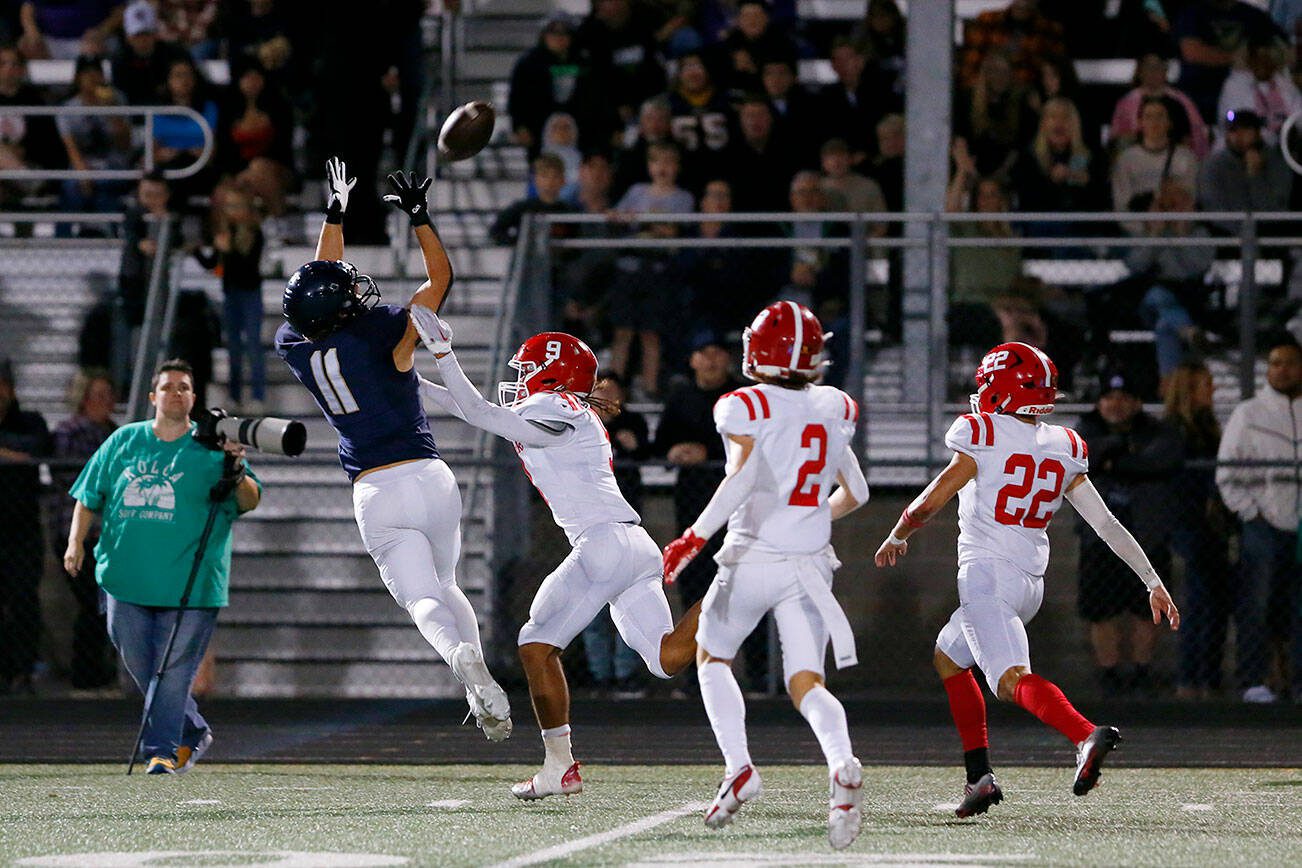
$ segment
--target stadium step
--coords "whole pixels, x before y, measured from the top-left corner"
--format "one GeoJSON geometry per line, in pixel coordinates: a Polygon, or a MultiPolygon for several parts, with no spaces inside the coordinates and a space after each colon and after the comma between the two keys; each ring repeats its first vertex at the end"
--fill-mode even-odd
{"type": "Polygon", "coordinates": [[[223,657],[221,665],[221,688],[223,695],[245,698],[329,697],[334,698],[463,698],[464,689],[444,663],[432,654],[433,659],[422,662],[395,663],[339,658],[304,661],[270,661],[223,657]]]}

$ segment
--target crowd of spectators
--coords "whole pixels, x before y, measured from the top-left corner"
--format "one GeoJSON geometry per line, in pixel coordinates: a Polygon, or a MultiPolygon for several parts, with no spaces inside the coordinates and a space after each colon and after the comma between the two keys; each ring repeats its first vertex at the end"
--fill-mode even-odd
{"type": "MultiPolygon", "coordinates": [[[[619,215],[631,211],[705,211],[709,191],[728,191],[730,210],[774,212],[889,212],[903,209],[904,16],[895,0],[868,0],[863,20],[821,27],[768,0],[693,4],[690,10],[633,0],[595,0],[586,18],[555,14],[544,22],[536,44],[514,65],[508,108],[515,138],[533,159],[552,152],[566,163],[565,187],[549,201],[534,192],[512,210],[605,210],[615,218],[605,235],[699,232],[692,224],[631,225],[619,215]],[[614,176],[605,200],[577,200],[577,167],[589,157],[610,165],[614,176]],[[825,59],[833,80],[817,88],[800,82],[801,61],[825,59]],[[647,198],[653,162],[668,163],[670,147],[677,152],[675,177],[647,198]],[[551,146],[548,131],[561,118],[565,144],[551,146]]],[[[951,233],[1012,239],[1116,235],[1145,239],[1203,232],[1199,222],[1128,218],[1130,214],[1203,210],[1281,211],[1297,204],[1291,174],[1275,146],[1282,122],[1302,105],[1293,70],[1294,21],[1285,9],[1272,16],[1243,0],[1169,0],[1091,5],[1047,0],[1013,0],[963,23],[954,57],[953,160],[947,207],[952,211],[1117,212],[1116,224],[1005,220],[952,226],[951,233]],[[1133,58],[1136,70],[1130,88],[1081,84],[1074,61],[1091,57],[1133,58]]],[[[1182,358],[1205,347],[1208,259],[1195,250],[1180,263],[1157,261],[1135,245],[1113,244],[1105,256],[1125,262],[1130,274],[1120,286],[1090,287],[1088,319],[1055,302],[1059,288],[1026,283],[1021,249],[1008,246],[953,251],[955,299],[965,315],[951,317],[953,342],[982,345],[1002,337],[1039,335],[1068,357],[1079,344],[1099,350],[1114,328],[1151,328],[1158,334],[1148,398],[1165,387],[1182,358]],[[1139,301],[1112,318],[1098,302],[1132,291],[1139,301]]],[[[722,331],[737,330],[741,299],[720,297],[721,283],[692,280],[693,252],[680,249],[666,263],[645,252],[610,259],[605,270],[585,270],[580,284],[561,281],[564,304],[585,309],[586,337],[614,348],[613,364],[639,395],[657,396],[667,373],[684,372],[689,346],[648,311],[630,318],[628,306],[646,297],[646,279],[681,281],[696,319],[722,331]]],[[[748,302],[794,292],[830,323],[843,318],[847,303],[844,276],[826,248],[755,250],[747,258],[748,302]]],[[[899,333],[898,263],[882,286],[870,288],[869,314],[888,336],[899,333]]],[[[844,235],[843,223],[747,224],[738,234],[844,235]]],[[[1079,243],[1031,250],[1034,258],[1091,259],[1100,255],[1079,243]]],[[[873,237],[898,234],[899,223],[871,226],[873,237]]],[[[1235,234],[1237,225],[1211,224],[1214,235],[1235,234]]],[[[1100,370],[1118,360],[1090,357],[1100,370]]]]}

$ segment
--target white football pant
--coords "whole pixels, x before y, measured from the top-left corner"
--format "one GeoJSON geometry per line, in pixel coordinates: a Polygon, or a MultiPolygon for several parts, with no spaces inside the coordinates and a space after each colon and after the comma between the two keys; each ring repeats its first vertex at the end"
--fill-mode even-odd
{"type": "Polygon", "coordinates": [[[1043,579],[1019,569],[1010,562],[997,559],[981,559],[959,566],[958,585],[960,605],[937,637],[936,647],[961,668],[980,667],[991,689],[997,695],[999,678],[1014,665],[1030,668],[1029,647],[1025,626],[1037,613],[1043,598],[1043,579]]]}

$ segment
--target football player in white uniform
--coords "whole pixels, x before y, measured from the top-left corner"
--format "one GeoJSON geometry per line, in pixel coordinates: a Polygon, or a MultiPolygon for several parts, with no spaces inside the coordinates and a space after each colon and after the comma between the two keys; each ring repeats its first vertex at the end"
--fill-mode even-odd
{"type": "Polygon", "coordinates": [[[607,604],[619,633],[657,678],[670,678],[691,664],[696,651],[695,635],[699,605],[689,610],[675,627],[663,586],[659,550],[616,485],[609,434],[591,406],[598,359],[582,341],[565,333],[543,332],[525,341],[510,362],[519,378],[499,385],[500,406],[487,402],[466,377],[451,350],[451,328],[425,307],[411,314],[427,346],[436,357],[445,388],[423,380],[422,393],[468,423],[512,441],[528,475],[573,546],[572,552],[540,586],[518,638],[520,655],[546,751],[542,770],[511,788],[515,797],[525,800],[582,792],[583,784],[571,751],[570,696],[559,654],[607,604]]]}
{"type": "Polygon", "coordinates": [[[984,813],[1003,798],[989,763],[985,702],[971,669],[978,666],[998,699],[1015,702],[1069,739],[1078,748],[1073,793],[1082,797],[1097,784],[1104,760],[1121,739],[1117,728],[1092,724],[1073,707],[1055,684],[1031,672],[1026,626],[1040,608],[1049,550],[1046,528],[1064,498],[1148,587],[1153,623],[1166,616],[1173,631],[1179,627],[1179,611],[1139,544],[1111,513],[1087,476],[1088,455],[1086,443],[1072,429],[1041,422],[1040,417],[1053,411],[1057,395],[1057,369],[1045,353],[1023,342],[999,344],[985,355],[976,372],[977,393],[971,397],[973,412],[956,419],[946,435],[946,445],[955,452],[951,462],[905,510],[874,558],[879,568],[893,564],[908,551],[907,539],[957,494],[959,498],[958,583],[960,605],[937,637],[933,662],[948,695],[951,712],[964,748],[967,777],[964,798],[955,812],[959,818],[984,813]]]}
{"type": "Polygon", "coordinates": [[[729,454],[727,475],[697,520],[664,550],[665,575],[670,582],[726,520],[728,527],[715,578],[701,606],[697,659],[701,695],[726,764],[723,781],[704,818],[709,828],[725,827],[744,803],[761,795],[762,783],[748,752],[744,699],[730,667],[741,643],[771,610],[781,641],[784,677],[791,700],[812,728],[827,759],[830,786],[829,841],[840,850],[859,835],[862,769],[852,750],[843,705],[824,687],[824,659],[830,638],[838,669],[857,663],[851,626],[831,591],[833,570],[839,565],[829,543],[832,522],[867,502],[868,486],[850,444],[858,417],[858,405],[839,389],[813,384],[821,373],[824,336],[819,320],[804,306],[786,300],[766,307],[745,332],[743,373],[759,384],[729,393],[717,401],[713,416],[729,454]]]}

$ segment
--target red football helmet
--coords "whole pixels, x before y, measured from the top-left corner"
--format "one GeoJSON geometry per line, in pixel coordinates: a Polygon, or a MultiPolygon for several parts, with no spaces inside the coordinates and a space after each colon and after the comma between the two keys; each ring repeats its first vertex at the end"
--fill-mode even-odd
{"type": "Polygon", "coordinates": [[[975,373],[977,392],[969,397],[973,412],[1039,415],[1052,413],[1058,396],[1057,388],[1058,372],[1055,364],[1044,352],[1026,343],[1010,342],[998,345],[985,354],[975,373]]]}
{"type": "Polygon", "coordinates": [[[786,379],[794,374],[815,377],[826,363],[822,360],[825,339],[831,335],[825,334],[817,317],[806,306],[790,301],[780,301],[770,305],[760,312],[743,334],[743,373],[753,380],[759,375],[786,379]]]}
{"type": "Polygon", "coordinates": [[[598,362],[594,353],[584,342],[569,334],[558,332],[542,332],[528,339],[521,345],[508,364],[520,373],[515,381],[499,382],[499,404],[510,407],[539,392],[569,392],[585,398],[595,387],[598,362]]]}

